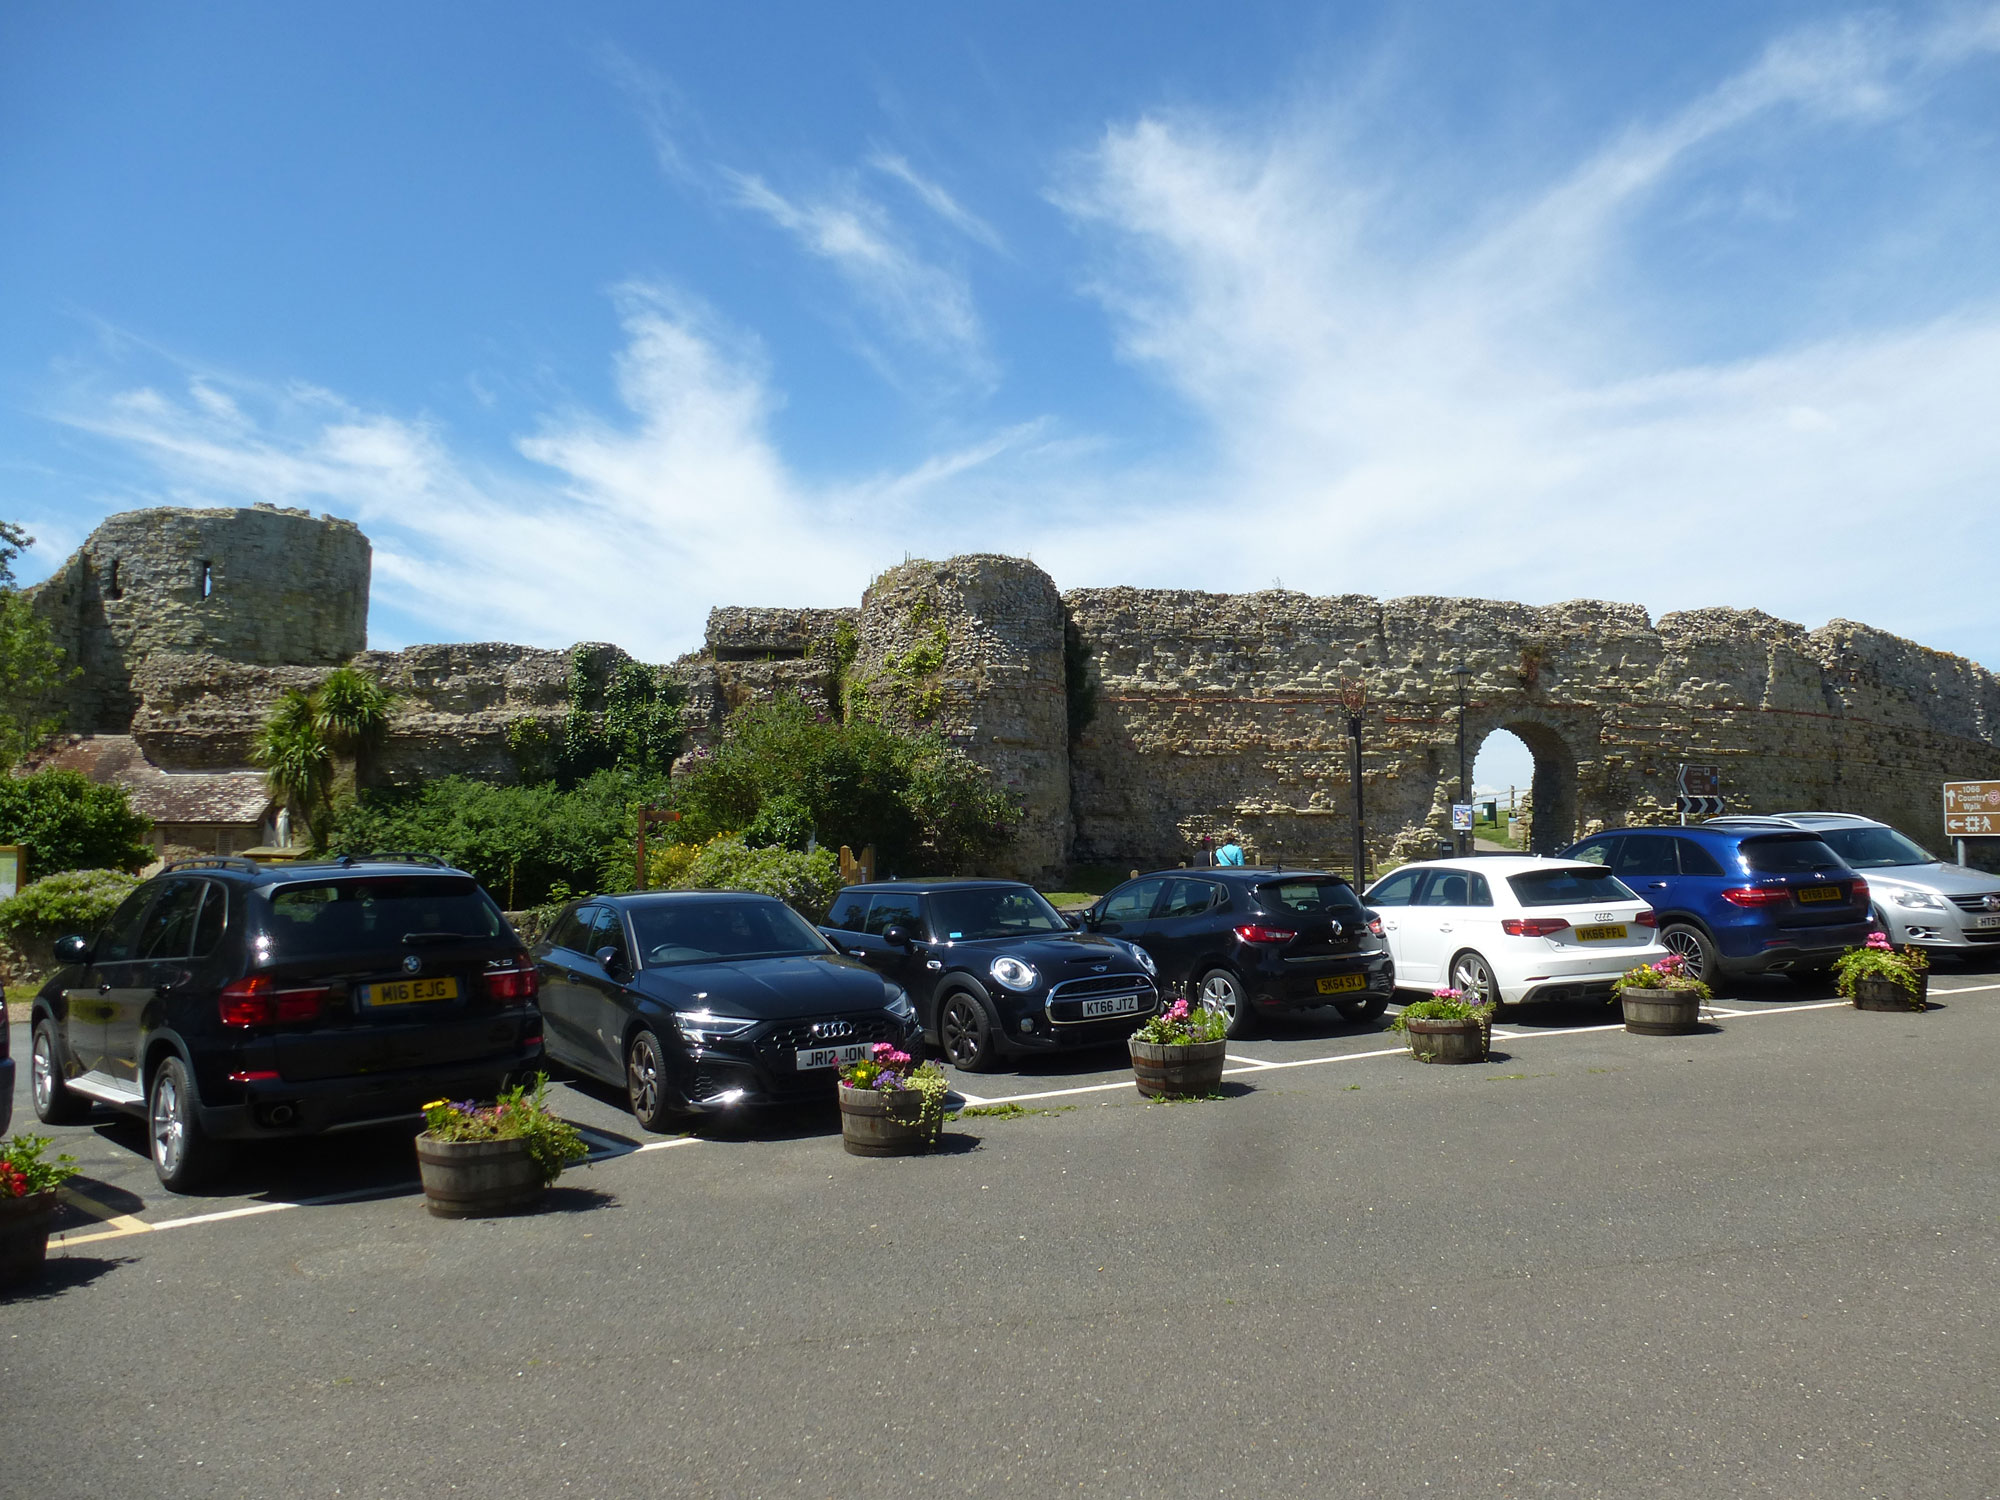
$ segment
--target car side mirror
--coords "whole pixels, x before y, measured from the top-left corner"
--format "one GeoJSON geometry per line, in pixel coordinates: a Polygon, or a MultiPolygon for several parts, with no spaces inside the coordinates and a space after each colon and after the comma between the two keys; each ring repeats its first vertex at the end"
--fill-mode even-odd
{"type": "Polygon", "coordinates": [[[1087,913],[1068,913],[1062,916],[1067,926],[1073,930],[1085,930],[1087,919],[1087,913]]]}
{"type": "Polygon", "coordinates": [[[901,925],[889,925],[882,933],[883,942],[892,947],[908,948],[912,941],[910,932],[901,925]]]}
{"type": "Polygon", "coordinates": [[[598,964],[609,974],[615,976],[625,968],[617,948],[607,945],[597,950],[593,956],[598,964]]]}
{"type": "Polygon", "coordinates": [[[54,957],[66,964],[88,962],[91,944],[85,937],[73,934],[63,936],[57,939],[53,946],[54,957]]]}

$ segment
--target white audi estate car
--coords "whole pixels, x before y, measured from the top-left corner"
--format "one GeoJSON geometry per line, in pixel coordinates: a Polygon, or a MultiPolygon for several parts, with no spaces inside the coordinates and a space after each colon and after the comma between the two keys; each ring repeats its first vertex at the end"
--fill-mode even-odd
{"type": "Polygon", "coordinates": [[[1625,970],[1665,958],[1652,908],[1601,864],[1530,856],[1480,856],[1409,864],[1383,877],[1365,892],[1363,903],[1379,915],[1394,961],[1397,987],[1426,990],[1449,985],[1493,1001],[1609,999],[1625,970]]]}

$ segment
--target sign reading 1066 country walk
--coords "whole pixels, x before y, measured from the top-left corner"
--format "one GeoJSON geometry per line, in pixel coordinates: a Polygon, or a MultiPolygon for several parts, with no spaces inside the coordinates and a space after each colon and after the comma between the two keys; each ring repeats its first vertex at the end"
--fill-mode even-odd
{"type": "Polygon", "coordinates": [[[1948,837],[2000,836],[2000,781],[1945,782],[1943,790],[1944,798],[1945,832],[1948,837]]]}

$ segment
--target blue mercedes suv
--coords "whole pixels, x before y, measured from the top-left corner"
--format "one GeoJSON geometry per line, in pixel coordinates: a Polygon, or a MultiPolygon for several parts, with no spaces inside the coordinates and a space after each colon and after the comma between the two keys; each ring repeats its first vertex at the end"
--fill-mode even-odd
{"type": "Polygon", "coordinates": [[[1873,926],[1868,885],[1819,836],[1803,832],[1709,826],[1627,828],[1594,835],[1565,850],[1564,857],[1604,865],[1655,908],[1661,944],[1682,956],[1690,974],[1711,983],[1728,976],[1777,972],[1804,979],[1821,977],[1843,950],[1864,942],[1873,926]]]}

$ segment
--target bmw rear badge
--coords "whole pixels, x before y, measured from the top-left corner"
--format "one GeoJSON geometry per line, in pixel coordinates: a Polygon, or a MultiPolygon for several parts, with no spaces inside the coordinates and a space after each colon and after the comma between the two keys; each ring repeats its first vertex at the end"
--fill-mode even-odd
{"type": "Polygon", "coordinates": [[[403,960],[403,967],[407,973],[414,975],[418,973],[422,966],[422,961],[419,955],[412,953],[406,955],[403,960]]]}

